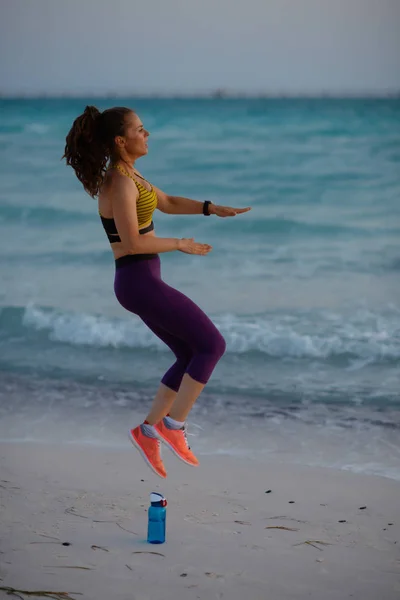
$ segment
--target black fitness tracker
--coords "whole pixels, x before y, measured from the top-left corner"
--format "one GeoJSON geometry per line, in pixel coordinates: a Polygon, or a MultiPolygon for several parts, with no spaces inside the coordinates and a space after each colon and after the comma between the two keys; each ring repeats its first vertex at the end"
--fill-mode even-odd
{"type": "Polygon", "coordinates": [[[212,202],[207,200],[203,202],[203,215],[208,216],[210,216],[209,207],[210,204],[212,204],[212,202]]]}

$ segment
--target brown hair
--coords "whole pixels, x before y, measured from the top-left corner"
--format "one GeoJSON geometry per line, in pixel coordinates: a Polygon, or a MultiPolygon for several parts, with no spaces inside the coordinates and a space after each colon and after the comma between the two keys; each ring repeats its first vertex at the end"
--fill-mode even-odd
{"type": "Polygon", "coordinates": [[[66,158],[66,163],[74,169],[76,175],[87,193],[93,197],[97,195],[103,181],[107,163],[110,159],[115,161],[115,137],[125,135],[125,117],[133,110],[123,107],[114,107],[101,112],[94,106],[86,106],[84,112],[76,118],[67,136],[64,154],[62,158],[66,158]]]}

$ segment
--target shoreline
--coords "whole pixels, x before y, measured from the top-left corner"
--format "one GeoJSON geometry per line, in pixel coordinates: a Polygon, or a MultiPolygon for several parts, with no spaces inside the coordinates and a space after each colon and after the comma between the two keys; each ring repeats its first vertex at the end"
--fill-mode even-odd
{"type": "Polygon", "coordinates": [[[230,600],[299,599],[307,598],[341,600],[346,597],[395,600],[400,590],[400,482],[380,476],[359,474],[320,467],[311,467],[227,456],[200,456],[200,468],[189,468],[165,449],[163,454],[169,477],[163,480],[153,475],[135,449],[102,448],[89,446],[0,442],[2,514],[0,544],[1,557],[0,586],[19,589],[65,591],[73,598],[132,600],[180,600],[226,598],[230,600]],[[166,544],[153,547],[146,542],[148,496],[152,490],[161,492],[168,498],[166,544]]]}
{"type": "MultiPolygon", "coordinates": [[[[377,475],[400,481],[400,464],[399,411],[397,406],[381,408],[362,405],[301,404],[268,401],[257,404],[257,399],[244,396],[232,397],[207,389],[194,405],[188,424],[188,434],[195,451],[201,460],[208,455],[261,462],[265,465],[277,463],[322,467],[345,472],[377,475]]],[[[62,444],[67,447],[80,446],[84,448],[115,449],[123,452],[130,447],[127,437],[127,428],[141,422],[152,399],[151,390],[130,386],[126,382],[116,385],[106,381],[84,382],[64,377],[58,379],[25,375],[3,373],[1,378],[3,385],[0,391],[0,443],[23,444],[62,444]]]]}

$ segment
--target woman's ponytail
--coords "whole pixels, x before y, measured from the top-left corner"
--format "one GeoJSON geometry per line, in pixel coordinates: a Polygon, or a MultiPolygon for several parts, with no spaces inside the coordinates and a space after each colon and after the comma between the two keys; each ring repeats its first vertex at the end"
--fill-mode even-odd
{"type": "Polygon", "coordinates": [[[126,108],[111,108],[102,113],[94,106],[86,106],[84,112],[76,118],[66,138],[66,143],[63,157],[68,165],[74,169],[76,175],[88,194],[93,197],[97,195],[102,184],[107,164],[114,150],[114,137],[120,135],[124,135],[124,123],[125,115],[132,111],[126,108]]]}

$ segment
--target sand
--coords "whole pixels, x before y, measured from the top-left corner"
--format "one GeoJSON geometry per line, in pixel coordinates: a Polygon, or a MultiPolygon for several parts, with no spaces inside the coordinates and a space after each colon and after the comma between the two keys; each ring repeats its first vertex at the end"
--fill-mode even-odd
{"type": "MultiPolygon", "coordinates": [[[[1,496],[0,586],[30,591],[41,590],[67,592],[71,598],[97,600],[260,600],[313,599],[400,600],[400,482],[386,478],[330,469],[280,464],[279,457],[266,463],[229,456],[199,456],[202,464],[197,468],[188,467],[165,449],[164,456],[169,477],[164,482],[150,471],[138,453],[128,442],[125,450],[91,446],[8,443],[0,443],[0,490],[1,496]],[[167,542],[161,546],[146,543],[148,495],[153,489],[167,496],[167,542]]],[[[14,597],[0,590],[0,598],[14,597]]]]}

